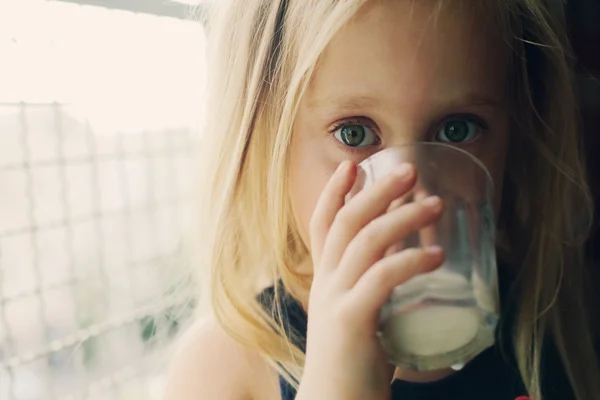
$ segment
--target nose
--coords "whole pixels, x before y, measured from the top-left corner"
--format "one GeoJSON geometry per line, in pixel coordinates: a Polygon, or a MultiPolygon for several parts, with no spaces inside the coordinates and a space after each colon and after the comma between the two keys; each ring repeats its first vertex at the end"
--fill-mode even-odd
{"type": "Polygon", "coordinates": [[[430,126],[427,118],[420,113],[416,112],[411,113],[400,111],[388,119],[386,129],[388,132],[385,143],[386,147],[406,146],[429,141],[430,126]]]}
{"type": "Polygon", "coordinates": [[[408,147],[420,143],[427,142],[423,135],[418,133],[418,131],[408,131],[407,129],[402,131],[396,131],[395,135],[390,135],[392,140],[388,140],[385,147],[408,147]]]}

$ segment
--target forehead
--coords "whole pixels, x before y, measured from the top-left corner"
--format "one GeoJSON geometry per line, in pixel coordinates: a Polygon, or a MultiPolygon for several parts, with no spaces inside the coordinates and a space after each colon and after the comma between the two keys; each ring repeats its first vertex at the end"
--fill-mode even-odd
{"type": "Polygon", "coordinates": [[[497,29],[489,24],[480,11],[468,7],[469,2],[448,1],[443,7],[438,8],[439,2],[431,0],[375,0],[367,3],[332,39],[320,59],[305,99],[306,106],[320,106],[334,100],[369,102],[397,108],[451,101],[463,97],[478,101],[503,101],[505,76],[508,69],[509,47],[502,39],[497,29]]]}

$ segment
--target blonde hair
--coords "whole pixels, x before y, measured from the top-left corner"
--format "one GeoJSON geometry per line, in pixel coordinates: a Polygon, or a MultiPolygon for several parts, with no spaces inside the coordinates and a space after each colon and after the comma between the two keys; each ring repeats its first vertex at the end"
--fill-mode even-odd
{"type": "MultiPolygon", "coordinates": [[[[209,124],[203,140],[204,178],[203,256],[209,262],[212,307],[220,323],[233,338],[264,356],[295,387],[301,378],[304,356],[281,317],[280,307],[276,301],[274,314],[267,313],[256,298],[263,285],[281,280],[287,292],[294,294],[309,289],[311,277],[299,273],[295,267],[308,258],[308,252],[299,237],[291,211],[286,178],[288,150],[296,110],[321,54],[331,38],[368,0],[220,0],[209,20],[209,34],[211,38],[209,124]]],[[[505,177],[505,190],[499,226],[510,240],[505,246],[506,256],[521,264],[517,285],[520,289],[514,336],[516,357],[523,380],[533,398],[540,398],[540,361],[542,345],[547,333],[553,337],[578,400],[599,399],[598,371],[583,293],[585,269],[581,249],[588,232],[592,209],[579,143],[577,111],[568,62],[568,46],[560,14],[550,8],[550,0],[490,0],[462,3],[473,5],[499,25],[513,51],[510,88],[515,106],[514,128],[505,177]]],[[[453,3],[460,0],[437,0],[440,5],[453,3]]]]}

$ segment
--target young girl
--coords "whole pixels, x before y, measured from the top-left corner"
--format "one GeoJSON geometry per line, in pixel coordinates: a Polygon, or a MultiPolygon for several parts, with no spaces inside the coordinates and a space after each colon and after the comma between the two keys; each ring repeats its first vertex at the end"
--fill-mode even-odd
{"type": "Polygon", "coordinates": [[[170,399],[292,400],[481,399],[512,400],[526,395],[534,399],[600,400],[600,377],[586,305],[585,276],[581,250],[592,217],[582,160],[560,0],[219,0],[208,33],[212,37],[210,117],[203,140],[206,202],[202,204],[205,259],[210,263],[212,308],[217,318],[200,323],[189,331],[175,359],[168,391],[170,399]],[[496,345],[480,354],[461,371],[418,372],[390,367],[376,337],[378,312],[395,286],[439,266],[444,256],[437,248],[409,249],[384,258],[385,249],[406,235],[435,221],[443,210],[435,196],[385,214],[388,204],[411,189],[418,171],[408,164],[344,204],[344,199],[356,176],[356,164],[384,148],[427,140],[448,143],[473,154],[485,164],[495,181],[502,313],[496,345]]]}

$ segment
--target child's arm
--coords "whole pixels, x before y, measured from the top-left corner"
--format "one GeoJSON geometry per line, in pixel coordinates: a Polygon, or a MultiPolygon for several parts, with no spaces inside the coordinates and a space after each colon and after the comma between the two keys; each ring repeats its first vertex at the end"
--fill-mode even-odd
{"type": "Polygon", "coordinates": [[[175,353],[170,370],[170,374],[165,396],[165,400],[210,400],[214,399],[233,400],[280,400],[278,381],[275,372],[256,354],[244,349],[230,338],[218,325],[215,320],[206,320],[191,328],[182,339],[175,353]]]}

